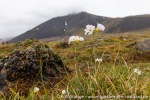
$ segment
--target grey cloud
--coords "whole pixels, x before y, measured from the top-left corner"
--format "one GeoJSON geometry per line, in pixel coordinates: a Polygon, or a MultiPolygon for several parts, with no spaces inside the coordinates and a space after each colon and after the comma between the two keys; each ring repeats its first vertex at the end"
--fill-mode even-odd
{"type": "Polygon", "coordinates": [[[83,4],[73,3],[76,1],[74,0],[70,0],[69,3],[70,4],[66,4],[68,0],[64,0],[60,1],[56,0],[55,1],[49,0],[38,0],[28,1],[30,0],[25,1],[21,0],[22,1],[17,0],[13,0],[9,2],[7,1],[9,0],[4,1],[4,0],[3,1],[0,5],[1,6],[0,9],[1,14],[0,15],[0,38],[2,38],[13,37],[25,32],[30,29],[41,23],[50,19],[53,17],[65,15],[70,13],[73,12],[77,11],[78,12],[84,8],[85,7],[81,5],[83,4]],[[7,8],[8,6],[1,5],[6,3],[7,4],[8,2],[9,8],[7,8]],[[13,1],[15,2],[12,2],[13,1]]]}
{"type": "Polygon", "coordinates": [[[13,37],[23,33],[32,28],[43,22],[48,20],[54,17],[59,16],[67,15],[67,14],[75,12],[85,11],[90,13],[104,16],[119,17],[137,14],[149,13],[150,11],[150,2],[149,0],[141,1],[133,0],[129,2],[128,0],[1,0],[0,3],[0,38],[13,37]]]}

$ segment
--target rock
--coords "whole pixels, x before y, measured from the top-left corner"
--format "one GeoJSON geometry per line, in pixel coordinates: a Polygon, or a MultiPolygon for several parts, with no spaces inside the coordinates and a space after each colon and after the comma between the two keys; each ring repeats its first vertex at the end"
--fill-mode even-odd
{"type": "Polygon", "coordinates": [[[138,50],[145,52],[150,51],[150,39],[146,40],[145,40],[136,44],[137,51],[138,50]]]}
{"type": "Polygon", "coordinates": [[[56,46],[57,48],[61,48],[64,49],[69,47],[71,45],[67,43],[69,42],[59,42],[56,46]]]}
{"type": "Polygon", "coordinates": [[[124,36],[120,36],[119,39],[123,41],[129,40],[128,39],[128,38],[124,36]]]}
{"type": "Polygon", "coordinates": [[[104,41],[104,38],[99,38],[96,40],[103,41],[104,41]]]}
{"type": "Polygon", "coordinates": [[[150,39],[146,39],[148,40],[145,40],[136,44],[136,49],[137,49],[136,53],[137,57],[138,59],[139,57],[140,61],[149,62],[150,58],[150,39]]]}
{"type": "Polygon", "coordinates": [[[70,72],[69,68],[64,65],[63,62],[59,56],[55,54],[54,53],[49,46],[43,43],[36,41],[35,43],[32,39],[31,41],[27,40],[17,44],[19,47],[16,46],[16,49],[12,51],[9,55],[2,58],[0,62],[0,69],[3,69],[3,75],[6,75],[6,78],[8,86],[7,85],[4,89],[4,93],[9,94],[8,92],[8,88],[17,87],[13,85],[15,84],[16,85],[17,83],[18,91],[22,94],[27,94],[30,88],[31,87],[36,83],[41,82],[41,71],[43,77],[42,77],[45,82],[51,82],[48,84],[55,84],[56,80],[57,82],[56,78],[62,78],[69,72],[70,72]]]}

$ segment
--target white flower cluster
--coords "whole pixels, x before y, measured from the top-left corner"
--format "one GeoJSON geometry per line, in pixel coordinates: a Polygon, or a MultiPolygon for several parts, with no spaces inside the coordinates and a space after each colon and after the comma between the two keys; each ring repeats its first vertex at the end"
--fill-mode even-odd
{"type": "Polygon", "coordinates": [[[66,91],[64,90],[62,90],[62,94],[66,94],[66,91]]]}
{"type": "Polygon", "coordinates": [[[105,29],[105,27],[101,24],[97,23],[97,31],[104,31],[105,29]]]}
{"type": "Polygon", "coordinates": [[[72,43],[70,42],[75,42],[84,41],[84,38],[79,36],[71,36],[68,41],[68,44],[72,43]]]}
{"type": "Polygon", "coordinates": [[[94,62],[100,62],[98,63],[102,62],[102,58],[98,58],[94,60],[96,61],[94,62]]]}
{"type": "Polygon", "coordinates": [[[85,31],[85,35],[89,34],[87,35],[89,35],[93,34],[94,30],[96,32],[100,31],[104,31],[105,29],[105,28],[102,24],[98,23],[97,22],[97,27],[95,29],[95,26],[91,25],[87,25],[85,31]]]}
{"type": "Polygon", "coordinates": [[[141,75],[141,70],[140,70],[136,68],[134,69],[134,73],[138,73],[136,74],[141,75]]]}
{"type": "Polygon", "coordinates": [[[85,35],[88,35],[86,34],[90,35],[94,32],[95,28],[95,26],[91,25],[87,25],[85,31],[85,35]]]}
{"type": "Polygon", "coordinates": [[[39,91],[40,89],[38,87],[34,87],[34,90],[33,90],[35,93],[39,91]]]}
{"type": "MultiPolygon", "coordinates": [[[[94,33],[92,32],[104,31],[105,29],[105,28],[102,24],[98,23],[97,22],[97,26],[95,29],[95,26],[91,25],[86,25],[85,34],[86,36],[87,34],[90,35],[94,33]]],[[[84,41],[84,38],[79,36],[71,36],[68,41],[68,44],[72,43],[70,42],[75,42],[84,41]]],[[[65,24],[66,26],[66,21],[65,24]]],[[[64,31],[65,31],[65,30],[64,29],[64,31]]]]}

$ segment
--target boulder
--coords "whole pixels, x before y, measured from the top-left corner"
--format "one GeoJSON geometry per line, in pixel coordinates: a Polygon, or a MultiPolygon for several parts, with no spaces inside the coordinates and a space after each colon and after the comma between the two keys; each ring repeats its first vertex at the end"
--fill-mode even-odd
{"type": "Polygon", "coordinates": [[[146,39],[148,40],[145,40],[136,44],[137,54],[137,55],[140,60],[141,61],[145,62],[149,62],[150,58],[150,39],[146,39]]]}
{"type": "Polygon", "coordinates": [[[145,40],[136,44],[136,46],[137,50],[144,51],[142,52],[146,52],[150,51],[150,39],[146,40],[145,40]]]}

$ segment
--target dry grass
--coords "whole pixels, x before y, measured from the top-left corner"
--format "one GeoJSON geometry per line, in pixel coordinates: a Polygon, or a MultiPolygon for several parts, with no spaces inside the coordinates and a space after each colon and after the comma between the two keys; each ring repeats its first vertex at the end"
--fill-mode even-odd
{"type": "MultiPolygon", "coordinates": [[[[138,99],[148,100],[150,97],[150,78],[149,80],[150,74],[150,65],[149,61],[145,60],[144,55],[139,55],[137,51],[135,50],[135,46],[134,42],[138,42],[150,38],[150,34],[146,33],[144,34],[139,33],[131,34],[127,33],[123,34],[103,34],[96,36],[97,38],[95,42],[95,50],[96,58],[102,58],[104,60],[100,63],[94,61],[92,57],[92,42],[90,41],[90,37],[87,37],[84,42],[79,43],[77,46],[77,59],[76,61],[77,69],[75,70],[74,65],[75,64],[74,57],[75,56],[74,51],[74,45],[70,45],[65,48],[58,47],[59,42],[47,42],[53,48],[54,52],[58,54],[63,60],[65,64],[74,70],[77,74],[75,73],[68,75],[51,89],[46,89],[44,94],[39,91],[38,93],[34,93],[32,87],[28,97],[24,97],[13,91],[12,90],[13,94],[10,99],[17,100],[19,99],[24,100],[37,100],[35,99],[44,100],[61,100],[65,98],[69,99],[73,99],[75,98],[87,100],[92,99],[97,99],[95,98],[102,99],[117,99],[115,98],[123,99],[127,99],[131,98],[134,99],[134,97],[139,98],[136,96],[142,96],[138,99]],[[134,68],[138,68],[142,71],[141,75],[134,73],[134,68]],[[62,94],[62,90],[66,90],[66,94],[62,94]]],[[[0,46],[1,51],[0,52],[1,54],[6,52],[1,49],[2,47],[0,46]]],[[[1,96],[1,99],[5,100],[5,97],[1,96]]]]}

